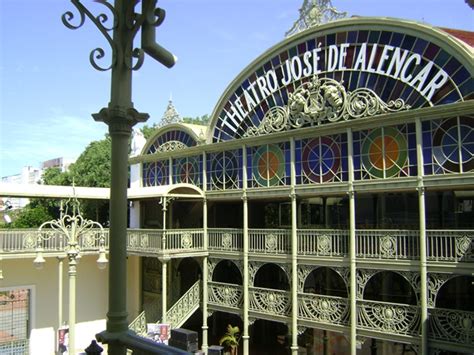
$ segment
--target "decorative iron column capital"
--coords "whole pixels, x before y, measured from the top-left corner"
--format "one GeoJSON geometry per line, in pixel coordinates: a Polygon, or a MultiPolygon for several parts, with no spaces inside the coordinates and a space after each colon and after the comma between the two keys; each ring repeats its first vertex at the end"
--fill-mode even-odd
{"type": "Polygon", "coordinates": [[[109,127],[110,133],[120,132],[131,133],[132,128],[136,123],[145,122],[149,118],[149,114],[145,113],[139,113],[136,109],[117,106],[113,106],[115,107],[102,108],[99,112],[91,115],[95,121],[102,122],[106,123],[109,127]]]}

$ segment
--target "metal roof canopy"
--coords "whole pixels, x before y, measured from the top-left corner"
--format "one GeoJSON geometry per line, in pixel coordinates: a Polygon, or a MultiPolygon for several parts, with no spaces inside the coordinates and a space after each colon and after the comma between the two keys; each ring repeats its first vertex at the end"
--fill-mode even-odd
{"type": "MultiPolygon", "coordinates": [[[[110,199],[110,188],[79,187],[50,185],[16,184],[10,184],[0,183],[0,197],[14,197],[35,198],[39,197],[46,198],[70,198],[75,197],[79,199],[89,199],[106,200],[110,199]]],[[[164,197],[204,199],[204,192],[199,188],[191,184],[183,183],[178,184],[147,187],[138,187],[128,188],[127,193],[127,199],[133,199],[164,197]]]]}

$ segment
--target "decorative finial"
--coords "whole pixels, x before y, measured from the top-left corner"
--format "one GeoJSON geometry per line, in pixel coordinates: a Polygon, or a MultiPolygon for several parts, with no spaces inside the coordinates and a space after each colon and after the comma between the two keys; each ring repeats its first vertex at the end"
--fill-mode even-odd
{"type": "Polygon", "coordinates": [[[174,106],[172,100],[171,93],[168,105],[159,124],[160,126],[164,126],[172,123],[176,123],[181,121],[181,117],[174,106]]]}
{"type": "Polygon", "coordinates": [[[332,5],[332,0],[304,0],[302,7],[299,9],[300,15],[299,19],[295,22],[290,30],[285,33],[287,37],[291,36],[309,28],[339,19],[347,16],[347,13],[338,11],[332,5]]]}

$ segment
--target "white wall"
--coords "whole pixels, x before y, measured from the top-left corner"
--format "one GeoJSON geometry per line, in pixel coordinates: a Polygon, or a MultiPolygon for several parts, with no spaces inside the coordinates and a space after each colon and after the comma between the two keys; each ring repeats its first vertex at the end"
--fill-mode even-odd
{"type": "MultiPolygon", "coordinates": [[[[55,343],[55,334],[58,327],[58,310],[59,306],[58,285],[58,262],[56,258],[47,258],[44,268],[40,270],[36,270],[33,265],[33,258],[27,259],[2,260],[1,265],[3,272],[4,279],[0,281],[0,289],[6,289],[16,287],[32,288],[31,300],[30,339],[30,346],[31,354],[45,355],[54,353],[55,343]]],[[[77,350],[81,351],[88,346],[97,333],[105,329],[105,315],[107,311],[108,287],[108,269],[101,271],[96,266],[97,255],[91,256],[82,256],[77,270],[76,301],[76,340],[77,350]]],[[[67,322],[68,318],[68,282],[67,261],[63,262],[63,320],[67,322]]]]}

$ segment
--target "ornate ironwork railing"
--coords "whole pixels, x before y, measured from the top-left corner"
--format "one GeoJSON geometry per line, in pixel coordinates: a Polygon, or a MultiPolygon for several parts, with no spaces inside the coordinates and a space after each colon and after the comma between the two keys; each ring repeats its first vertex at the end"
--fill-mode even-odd
{"type": "MultiPolygon", "coordinates": [[[[201,282],[199,279],[167,312],[167,318],[166,323],[170,324],[171,328],[178,328],[199,308],[201,299],[201,282]]],[[[162,323],[162,320],[159,322],[162,323]]]]}
{"type": "Polygon", "coordinates": [[[138,253],[143,252],[150,253],[154,252],[159,253],[162,249],[162,243],[163,231],[155,229],[129,229],[127,233],[127,250],[130,252],[136,252],[138,253]]]}
{"type": "MultiPolygon", "coordinates": [[[[362,259],[397,260],[419,260],[419,232],[412,230],[356,230],[357,245],[356,250],[357,258],[362,259]]],[[[127,229],[127,252],[149,254],[167,252],[171,253],[205,251],[203,229],[193,229],[167,230],[163,240],[163,231],[159,229],[127,229]]],[[[427,261],[474,263],[474,230],[428,230],[427,235],[427,261]]],[[[317,257],[344,257],[348,255],[348,230],[312,229],[299,229],[297,233],[298,237],[298,255],[317,257]]],[[[249,252],[270,255],[288,255],[291,251],[291,231],[283,229],[249,229],[249,252]]],[[[2,229],[0,233],[0,254],[22,254],[35,253],[38,239],[38,229],[2,229]]],[[[209,251],[218,252],[241,252],[243,245],[243,229],[208,229],[209,243],[209,251]]],[[[44,253],[61,253],[66,245],[65,236],[61,232],[42,230],[52,236],[42,243],[44,253]]],[[[81,250],[88,252],[99,252],[99,242],[88,243],[95,238],[84,238],[80,246],[81,250]]],[[[108,248],[109,232],[104,230],[106,248],[108,248]]],[[[95,228],[91,233],[100,233],[95,228]]]]}
{"type": "Polygon", "coordinates": [[[145,311],[142,311],[129,325],[129,329],[134,331],[137,335],[144,337],[147,335],[147,323],[146,318],[145,311]]]}
{"type": "Polygon", "coordinates": [[[356,230],[356,253],[358,258],[395,259],[419,259],[419,231],[403,230],[356,230]]]}
{"type": "Polygon", "coordinates": [[[303,293],[298,294],[298,318],[304,320],[312,321],[334,325],[347,325],[349,321],[349,301],[345,298],[330,296],[319,295],[303,293]]]}
{"type": "Polygon", "coordinates": [[[189,251],[202,250],[204,247],[204,234],[203,229],[184,229],[180,230],[166,230],[166,239],[165,251],[189,251]]]}
{"type": "Polygon", "coordinates": [[[438,308],[429,310],[429,337],[433,339],[466,345],[474,348],[474,312],[438,308]]]}
{"type": "Polygon", "coordinates": [[[343,257],[348,255],[348,230],[314,229],[301,229],[297,231],[298,239],[298,254],[306,256],[335,257],[343,257]]]}
{"type": "Polygon", "coordinates": [[[238,285],[224,283],[218,282],[208,282],[208,304],[213,305],[236,309],[240,309],[242,305],[243,299],[243,293],[242,286],[238,285]]]}
{"type": "Polygon", "coordinates": [[[249,229],[249,253],[270,254],[287,254],[291,252],[291,231],[284,229],[249,229]]]}
{"type": "Polygon", "coordinates": [[[249,287],[249,310],[260,313],[276,316],[289,316],[290,312],[291,304],[291,296],[290,292],[281,290],[274,289],[270,289],[255,287],[249,287]]]}
{"type": "Polygon", "coordinates": [[[243,250],[243,229],[233,229],[229,228],[225,229],[210,228],[208,231],[209,251],[235,252],[243,250]]]}
{"type": "Polygon", "coordinates": [[[430,260],[437,261],[474,262],[474,231],[470,230],[433,230],[427,232],[427,259],[430,260]]]}
{"type": "Polygon", "coordinates": [[[366,301],[359,300],[357,303],[358,310],[357,321],[359,328],[367,329],[400,335],[419,335],[420,321],[420,311],[419,307],[405,304],[399,304],[376,301],[366,301]]]}
{"type": "MultiPolygon", "coordinates": [[[[38,244],[39,232],[37,229],[5,229],[0,231],[0,253],[35,253],[38,244]]],[[[42,247],[44,252],[63,252],[67,244],[67,239],[65,235],[59,231],[51,229],[44,229],[40,232],[48,237],[42,242],[42,247]]],[[[108,230],[91,229],[86,232],[91,235],[88,237],[78,238],[79,248],[83,251],[98,251],[100,247],[99,238],[94,238],[95,234],[103,233],[105,238],[105,247],[108,248],[108,230]]]]}

